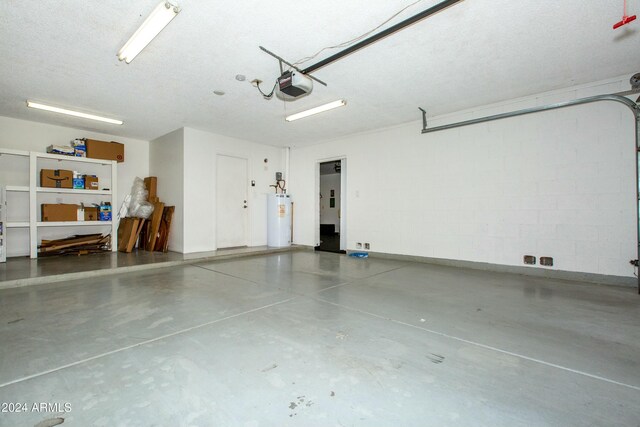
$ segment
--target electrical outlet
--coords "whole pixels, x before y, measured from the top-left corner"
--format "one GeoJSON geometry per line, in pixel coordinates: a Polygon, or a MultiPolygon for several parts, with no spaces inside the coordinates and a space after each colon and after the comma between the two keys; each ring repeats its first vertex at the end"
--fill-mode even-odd
{"type": "Polygon", "coordinates": [[[536,263],[536,257],[531,255],[524,255],[523,260],[524,264],[533,265],[537,264],[536,263]]]}
{"type": "Polygon", "coordinates": [[[540,265],[547,266],[553,266],[553,258],[551,257],[540,257],[540,265]]]}
{"type": "Polygon", "coordinates": [[[361,249],[362,247],[362,243],[358,242],[356,244],[356,249],[361,249]]]}
{"type": "Polygon", "coordinates": [[[364,248],[365,250],[369,250],[370,248],[370,244],[368,243],[364,243],[364,248]]]}

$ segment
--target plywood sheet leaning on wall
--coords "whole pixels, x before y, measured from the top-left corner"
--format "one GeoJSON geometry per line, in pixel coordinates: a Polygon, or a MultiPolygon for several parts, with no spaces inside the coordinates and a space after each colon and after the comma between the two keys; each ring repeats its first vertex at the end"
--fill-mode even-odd
{"type": "Polygon", "coordinates": [[[122,252],[131,253],[143,227],[145,222],[145,220],[141,218],[134,218],[130,217],[121,219],[118,230],[118,250],[122,252]]]}
{"type": "Polygon", "coordinates": [[[160,202],[154,204],[154,212],[149,220],[149,224],[147,229],[148,233],[146,236],[145,250],[150,251],[154,250],[159,231],[160,225],[164,210],[164,203],[160,202]]]}

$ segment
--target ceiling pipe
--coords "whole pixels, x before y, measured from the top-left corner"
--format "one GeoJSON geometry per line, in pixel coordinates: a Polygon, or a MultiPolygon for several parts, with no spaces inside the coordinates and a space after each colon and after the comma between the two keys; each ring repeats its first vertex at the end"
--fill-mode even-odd
{"type": "Polygon", "coordinates": [[[408,26],[428,17],[463,0],[445,0],[421,12],[398,23],[345,49],[327,58],[307,67],[300,72],[307,74],[315,71],[346,56],[367,46],[379,40],[403,29],[408,26]]]}
{"type": "MultiPolygon", "coordinates": [[[[426,111],[421,108],[423,120],[423,125],[422,134],[440,131],[497,120],[540,112],[548,111],[578,105],[604,101],[611,101],[621,103],[627,106],[633,113],[635,120],[635,145],[634,150],[636,159],[635,170],[635,183],[636,191],[635,200],[637,224],[636,233],[638,246],[637,253],[637,263],[640,263],[640,183],[639,179],[640,143],[640,105],[625,97],[617,95],[599,95],[597,96],[587,97],[563,102],[504,113],[435,127],[427,128],[426,111]]],[[[638,294],[640,294],[640,272],[638,275],[638,294]]]]}

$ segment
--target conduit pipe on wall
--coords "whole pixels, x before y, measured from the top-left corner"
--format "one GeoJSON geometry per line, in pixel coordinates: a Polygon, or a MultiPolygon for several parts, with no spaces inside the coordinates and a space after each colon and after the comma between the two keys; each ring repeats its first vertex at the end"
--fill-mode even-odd
{"type": "Polygon", "coordinates": [[[289,177],[290,169],[290,147],[285,147],[285,162],[284,169],[285,174],[284,174],[286,181],[287,179],[287,184],[290,184],[290,175],[289,177]]]}
{"type": "MultiPolygon", "coordinates": [[[[638,246],[637,253],[637,259],[640,260],[640,195],[639,164],[640,158],[639,154],[640,148],[640,106],[631,100],[625,97],[617,95],[598,95],[596,96],[583,98],[510,112],[463,121],[430,128],[427,127],[426,111],[421,108],[423,123],[422,134],[429,133],[497,120],[557,109],[578,105],[604,101],[609,101],[621,103],[625,105],[632,111],[635,121],[635,145],[634,149],[636,161],[635,168],[636,172],[635,177],[635,181],[636,193],[635,198],[637,225],[636,230],[637,242],[638,246]]],[[[638,277],[638,294],[640,294],[640,271],[638,277]]]]}

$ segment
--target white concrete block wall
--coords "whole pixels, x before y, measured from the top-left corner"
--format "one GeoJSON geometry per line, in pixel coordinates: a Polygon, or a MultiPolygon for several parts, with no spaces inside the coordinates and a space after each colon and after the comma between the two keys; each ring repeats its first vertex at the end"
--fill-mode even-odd
{"type": "MultiPolygon", "coordinates": [[[[346,156],[348,182],[347,247],[355,250],[355,242],[370,242],[372,251],[522,266],[523,254],[554,257],[554,269],[623,276],[634,276],[628,260],[636,257],[635,179],[634,134],[633,116],[624,105],[609,102],[574,107],[422,135],[420,121],[393,128],[369,132],[308,147],[294,148],[291,152],[291,193],[296,194],[295,243],[314,245],[318,221],[315,164],[324,159],[346,156]]],[[[575,98],[578,92],[582,97],[628,89],[628,76],[489,106],[429,120],[431,126],[575,98]]]]}

